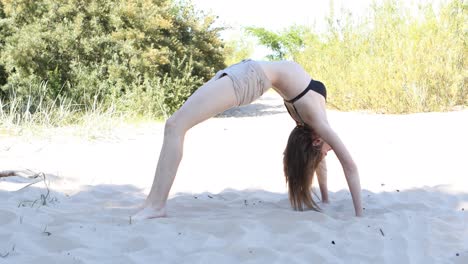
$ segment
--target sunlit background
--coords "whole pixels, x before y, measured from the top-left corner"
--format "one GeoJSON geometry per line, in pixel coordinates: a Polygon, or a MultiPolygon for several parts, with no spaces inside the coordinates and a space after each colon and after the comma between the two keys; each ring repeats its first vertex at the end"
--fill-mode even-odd
{"type": "Polygon", "coordinates": [[[313,78],[326,83],[330,93],[328,104],[341,111],[363,110],[381,113],[406,113],[436,111],[448,111],[468,106],[466,45],[468,38],[468,15],[467,0],[324,0],[320,1],[306,0],[177,0],[155,1],[129,0],[89,0],[85,6],[82,0],[57,1],[53,0],[20,1],[0,0],[0,128],[15,129],[22,124],[46,124],[52,126],[60,126],[107,116],[126,119],[165,119],[178,109],[192,93],[219,70],[247,58],[258,60],[293,60],[301,65],[313,78]]]}
{"type": "MultiPolygon", "coordinates": [[[[367,15],[372,4],[376,2],[375,0],[354,0],[350,1],[342,0],[317,1],[309,0],[295,0],[281,1],[259,0],[191,0],[196,8],[210,14],[212,14],[218,17],[217,21],[215,25],[228,27],[221,35],[224,39],[230,39],[238,37],[243,28],[248,26],[263,27],[269,30],[278,31],[294,25],[299,25],[311,27],[317,32],[324,32],[327,26],[326,19],[330,12],[332,6],[334,14],[339,14],[345,12],[349,13],[358,20],[367,15]]],[[[423,4],[432,3],[434,10],[438,12],[442,0],[413,0],[411,1],[401,1],[411,9],[414,15],[418,15],[417,6],[423,4]]],[[[257,45],[252,56],[255,59],[263,59],[269,52],[268,48],[257,45]]]]}

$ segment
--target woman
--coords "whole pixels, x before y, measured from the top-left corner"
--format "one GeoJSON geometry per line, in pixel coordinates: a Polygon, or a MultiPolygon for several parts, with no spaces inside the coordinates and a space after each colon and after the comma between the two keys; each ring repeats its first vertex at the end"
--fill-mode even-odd
{"type": "Polygon", "coordinates": [[[260,97],[266,90],[272,87],[283,97],[288,111],[297,124],[291,133],[284,155],[284,171],[289,187],[289,196],[294,210],[303,210],[305,206],[311,209],[319,210],[311,198],[310,189],[314,173],[317,169],[317,173],[323,201],[327,203],[328,199],[326,184],[326,166],[323,158],[329,150],[333,149],[341,163],[351,192],[356,215],[361,217],[362,213],[359,176],[357,168],[345,146],[328,124],[325,107],[326,95],[325,86],[321,83],[313,80],[301,66],[296,63],[288,61],[269,62],[245,60],[216,73],[214,77],[202,86],[165,122],[164,139],[152,187],[141,211],[134,218],[149,218],[162,217],[166,215],[166,202],[180,162],[182,158],[184,136],[191,127],[232,107],[248,104],[260,97]]]}

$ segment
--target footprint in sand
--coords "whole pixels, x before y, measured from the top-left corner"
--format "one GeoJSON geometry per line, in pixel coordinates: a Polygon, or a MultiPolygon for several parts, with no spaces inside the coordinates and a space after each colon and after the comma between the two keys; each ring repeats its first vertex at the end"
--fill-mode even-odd
{"type": "Polygon", "coordinates": [[[16,214],[9,211],[4,210],[0,210],[0,226],[2,226],[8,224],[12,222],[17,218],[16,214]]]}
{"type": "Polygon", "coordinates": [[[37,244],[44,248],[47,252],[56,252],[69,251],[78,248],[85,248],[86,246],[80,243],[70,239],[63,237],[64,236],[54,234],[52,231],[49,235],[45,234],[39,239],[37,244]]]}
{"type": "Polygon", "coordinates": [[[146,239],[140,236],[139,236],[131,239],[124,243],[122,243],[121,248],[124,252],[128,253],[133,252],[140,251],[148,247],[148,243],[146,239]]]}

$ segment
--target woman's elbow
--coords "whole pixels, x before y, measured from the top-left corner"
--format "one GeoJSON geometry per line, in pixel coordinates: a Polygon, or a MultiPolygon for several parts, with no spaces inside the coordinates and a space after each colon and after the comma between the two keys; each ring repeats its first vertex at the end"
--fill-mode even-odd
{"type": "Polygon", "coordinates": [[[344,164],[343,165],[343,169],[346,175],[351,175],[358,174],[358,168],[355,162],[351,160],[349,161],[348,161],[344,164]]]}

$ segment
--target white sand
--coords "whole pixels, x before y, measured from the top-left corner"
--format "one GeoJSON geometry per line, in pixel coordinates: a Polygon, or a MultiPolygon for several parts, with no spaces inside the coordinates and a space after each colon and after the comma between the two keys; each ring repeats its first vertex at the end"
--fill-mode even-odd
{"type": "Polygon", "coordinates": [[[168,203],[168,218],[131,222],[129,218],[143,201],[151,185],[162,138],[162,124],[152,124],[137,128],[118,128],[110,139],[90,141],[63,135],[58,131],[48,138],[0,137],[0,170],[27,169],[46,173],[46,184],[42,181],[18,191],[13,191],[32,181],[14,177],[0,179],[0,256],[0,263],[387,263],[468,263],[468,111],[404,115],[329,112],[329,120],[350,149],[360,169],[365,217],[354,218],[351,198],[340,166],[333,153],[328,156],[331,205],[323,207],[325,213],[292,211],[288,202],[282,167],[282,152],[293,124],[277,96],[269,93],[254,105],[229,111],[234,117],[212,119],[196,127],[187,135],[184,157],[168,203]]]}

